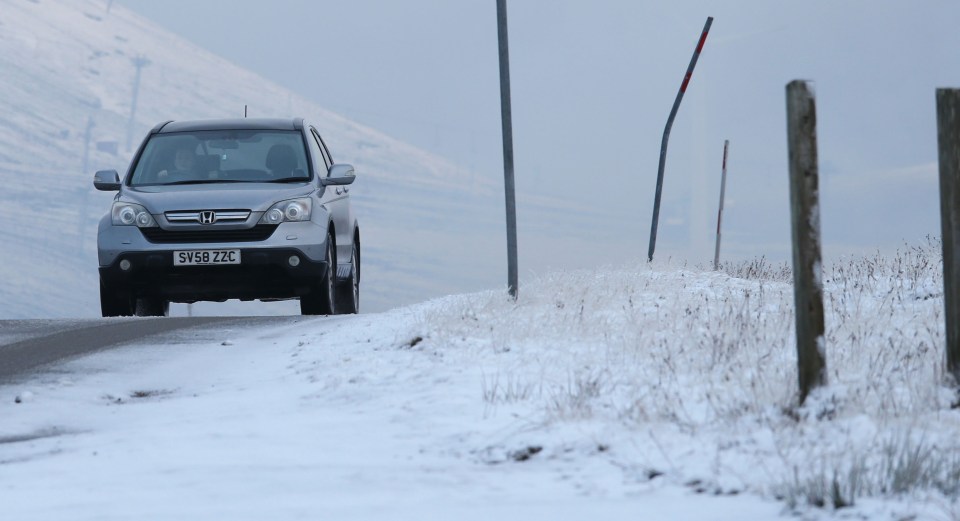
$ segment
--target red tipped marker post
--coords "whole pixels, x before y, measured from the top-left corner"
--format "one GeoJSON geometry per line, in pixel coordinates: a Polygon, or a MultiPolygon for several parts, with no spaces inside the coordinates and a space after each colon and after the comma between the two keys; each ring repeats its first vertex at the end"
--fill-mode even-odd
{"type": "Polygon", "coordinates": [[[648,253],[648,261],[652,261],[655,248],[664,173],[667,146],[672,125],[698,59],[706,40],[708,33],[713,21],[713,17],[708,17],[674,103],[666,124],[662,140],[654,205],[648,253]]]}

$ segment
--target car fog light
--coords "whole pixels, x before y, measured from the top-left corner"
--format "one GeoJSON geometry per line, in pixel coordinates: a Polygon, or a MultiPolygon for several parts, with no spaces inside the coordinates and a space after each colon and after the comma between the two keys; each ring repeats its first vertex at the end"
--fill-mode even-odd
{"type": "Polygon", "coordinates": [[[288,260],[290,266],[295,267],[296,267],[300,264],[300,260],[298,256],[294,255],[292,255],[288,260]]]}
{"type": "Polygon", "coordinates": [[[126,259],[121,260],[121,261],[119,265],[121,269],[121,270],[126,271],[130,270],[131,266],[131,262],[126,259]]]}

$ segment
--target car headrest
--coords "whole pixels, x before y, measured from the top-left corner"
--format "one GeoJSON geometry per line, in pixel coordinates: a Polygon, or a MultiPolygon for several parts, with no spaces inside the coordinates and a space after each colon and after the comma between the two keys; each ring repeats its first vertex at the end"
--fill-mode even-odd
{"type": "Polygon", "coordinates": [[[295,152],[291,146],[284,144],[275,144],[269,149],[266,159],[266,167],[275,172],[290,173],[297,165],[297,160],[295,152]]]}
{"type": "Polygon", "coordinates": [[[219,170],[220,166],[220,154],[207,154],[197,156],[197,162],[202,172],[207,172],[219,170]]]}

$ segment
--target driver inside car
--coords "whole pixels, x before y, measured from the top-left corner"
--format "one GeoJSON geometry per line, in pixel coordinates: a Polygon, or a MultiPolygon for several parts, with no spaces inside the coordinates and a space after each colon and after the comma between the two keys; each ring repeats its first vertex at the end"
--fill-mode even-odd
{"type": "Polygon", "coordinates": [[[196,174],[196,155],[192,148],[187,146],[182,146],[176,150],[173,162],[172,168],[160,170],[157,174],[158,180],[167,180],[172,177],[178,180],[183,180],[191,178],[196,174]]]}

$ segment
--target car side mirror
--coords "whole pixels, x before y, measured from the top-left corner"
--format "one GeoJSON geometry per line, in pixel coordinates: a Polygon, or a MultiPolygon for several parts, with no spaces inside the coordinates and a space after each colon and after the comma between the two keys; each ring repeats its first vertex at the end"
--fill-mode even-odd
{"type": "Polygon", "coordinates": [[[116,191],[120,189],[121,184],[118,172],[115,170],[103,170],[95,172],[94,185],[97,190],[104,191],[116,191]]]}
{"type": "Polygon", "coordinates": [[[328,170],[328,177],[322,179],[322,183],[324,186],[331,185],[347,185],[353,183],[356,177],[354,167],[348,164],[333,164],[328,170]]]}

